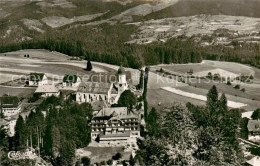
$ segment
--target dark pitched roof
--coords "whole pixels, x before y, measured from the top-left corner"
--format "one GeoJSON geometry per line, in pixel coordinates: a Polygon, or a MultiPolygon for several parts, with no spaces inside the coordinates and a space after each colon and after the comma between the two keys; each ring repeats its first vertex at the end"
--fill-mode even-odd
{"type": "Polygon", "coordinates": [[[106,102],[107,101],[101,100],[103,101],[98,100],[91,103],[91,104],[93,111],[99,111],[103,108],[107,108],[108,106],[106,102]]]}
{"type": "Polygon", "coordinates": [[[30,81],[42,81],[44,74],[45,73],[30,73],[29,78],[30,81]]]}
{"type": "Polygon", "coordinates": [[[4,97],[0,97],[1,107],[4,108],[8,108],[17,107],[19,105],[20,101],[17,96],[2,96],[4,97]]]}
{"type": "Polygon", "coordinates": [[[103,117],[99,116],[101,117],[94,117],[93,120],[108,120],[112,117],[110,116],[101,116],[103,117]]]}
{"type": "Polygon", "coordinates": [[[87,93],[102,94],[107,94],[110,89],[111,83],[94,82],[88,82],[84,83],[82,82],[78,90],[78,92],[87,93]]]}
{"type": "Polygon", "coordinates": [[[78,75],[65,75],[63,78],[63,82],[70,83],[75,83],[76,82],[78,77],[76,76],[78,75]]]}
{"type": "Polygon", "coordinates": [[[125,70],[121,65],[120,68],[118,70],[118,74],[125,74],[125,70]]]}

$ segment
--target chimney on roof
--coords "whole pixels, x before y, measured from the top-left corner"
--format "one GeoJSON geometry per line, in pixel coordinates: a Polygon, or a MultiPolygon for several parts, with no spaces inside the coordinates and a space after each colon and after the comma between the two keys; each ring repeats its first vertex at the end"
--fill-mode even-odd
{"type": "Polygon", "coordinates": [[[103,107],[102,111],[102,115],[105,116],[105,111],[103,107]]]}

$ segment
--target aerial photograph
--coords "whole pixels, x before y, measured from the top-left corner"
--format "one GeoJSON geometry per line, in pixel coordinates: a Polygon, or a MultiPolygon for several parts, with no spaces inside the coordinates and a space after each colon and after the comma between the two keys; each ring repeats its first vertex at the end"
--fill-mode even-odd
{"type": "Polygon", "coordinates": [[[0,166],[260,166],[260,0],[0,0],[0,166]]]}

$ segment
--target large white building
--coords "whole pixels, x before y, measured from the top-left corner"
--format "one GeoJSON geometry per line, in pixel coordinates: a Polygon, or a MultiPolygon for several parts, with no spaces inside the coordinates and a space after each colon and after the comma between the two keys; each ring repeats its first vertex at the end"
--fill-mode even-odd
{"type": "Polygon", "coordinates": [[[20,113],[21,109],[21,103],[17,96],[4,96],[0,98],[0,104],[1,112],[4,116],[4,117],[8,118],[9,117],[17,114],[20,113]]]}
{"type": "Polygon", "coordinates": [[[30,73],[29,78],[29,86],[33,86],[46,85],[48,84],[47,76],[43,73],[30,73]]]}
{"type": "Polygon", "coordinates": [[[114,104],[118,102],[119,96],[120,98],[121,93],[128,89],[128,84],[126,79],[126,75],[125,71],[123,67],[120,67],[117,74],[118,74],[118,81],[114,83],[91,82],[82,82],[78,89],[78,90],[76,94],[76,101],[79,103],[87,102],[91,103],[99,100],[100,101],[106,101],[110,104],[114,104]]]}
{"type": "Polygon", "coordinates": [[[136,138],[140,137],[140,121],[141,117],[137,114],[135,114],[131,111],[126,108],[128,107],[112,107],[110,108],[104,108],[97,113],[99,114],[94,115],[93,119],[91,121],[91,136],[92,140],[95,140],[99,135],[99,141],[102,143],[109,144],[113,143],[120,144],[124,143],[135,142],[136,138]]]}

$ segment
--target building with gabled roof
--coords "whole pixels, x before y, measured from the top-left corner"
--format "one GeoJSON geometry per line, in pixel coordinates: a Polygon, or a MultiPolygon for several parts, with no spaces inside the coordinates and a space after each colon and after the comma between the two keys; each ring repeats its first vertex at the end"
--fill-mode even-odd
{"type": "Polygon", "coordinates": [[[76,101],[80,103],[87,102],[91,103],[97,101],[106,101],[110,104],[114,104],[116,102],[118,93],[114,86],[113,87],[113,83],[87,82],[82,82],[80,85],[76,94],[76,101]]]}
{"type": "Polygon", "coordinates": [[[102,101],[102,100],[106,101],[110,104],[116,104],[118,101],[121,94],[122,93],[129,88],[126,80],[126,76],[125,69],[121,66],[118,70],[118,81],[113,83],[93,82],[82,82],[79,87],[76,93],[76,100],[78,103],[87,102],[91,103],[99,100],[102,101]]]}
{"type": "Polygon", "coordinates": [[[33,86],[46,85],[48,84],[47,76],[43,73],[38,73],[34,72],[36,73],[30,73],[29,76],[29,86],[33,86]]]}
{"type": "Polygon", "coordinates": [[[21,109],[21,102],[17,96],[6,96],[8,95],[0,97],[0,105],[1,111],[4,116],[4,117],[9,117],[17,114],[20,113],[21,109]]]}
{"type": "Polygon", "coordinates": [[[63,87],[68,88],[78,88],[81,82],[81,79],[76,75],[70,75],[66,74],[63,78],[63,82],[62,83],[63,87]]]}
{"type": "Polygon", "coordinates": [[[93,115],[96,115],[100,110],[104,108],[108,108],[109,107],[107,101],[101,100],[103,101],[98,100],[91,103],[91,104],[93,112],[93,115]]]}
{"type": "Polygon", "coordinates": [[[112,107],[110,108],[104,108],[101,110],[92,118],[91,123],[91,136],[92,140],[95,140],[99,135],[100,141],[101,142],[105,143],[109,143],[112,141],[117,141],[122,142],[122,141],[126,143],[133,138],[141,137],[140,136],[140,119],[141,119],[140,115],[136,114],[135,114],[131,111],[126,108],[128,107],[112,107]]]}
{"type": "Polygon", "coordinates": [[[249,132],[248,139],[254,141],[259,141],[260,139],[260,121],[259,119],[257,120],[249,120],[248,123],[247,127],[249,132]]]}
{"type": "Polygon", "coordinates": [[[36,90],[35,93],[40,93],[42,97],[46,97],[53,96],[58,97],[60,93],[60,90],[56,87],[54,86],[56,85],[39,85],[36,90]]]}

